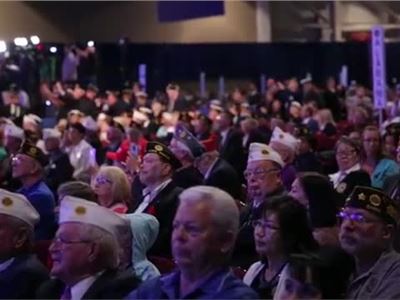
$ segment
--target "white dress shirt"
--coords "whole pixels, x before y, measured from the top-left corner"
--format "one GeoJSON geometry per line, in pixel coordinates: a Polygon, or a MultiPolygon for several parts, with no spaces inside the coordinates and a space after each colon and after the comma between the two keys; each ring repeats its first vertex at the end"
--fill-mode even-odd
{"type": "Polygon", "coordinates": [[[159,185],[153,190],[151,192],[148,188],[144,188],[143,191],[144,198],[142,202],[140,204],[135,211],[135,213],[140,213],[144,212],[149,205],[160,192],[173,180],[171,179],[167,179],[167,180],[163,182],[159,185]]]}

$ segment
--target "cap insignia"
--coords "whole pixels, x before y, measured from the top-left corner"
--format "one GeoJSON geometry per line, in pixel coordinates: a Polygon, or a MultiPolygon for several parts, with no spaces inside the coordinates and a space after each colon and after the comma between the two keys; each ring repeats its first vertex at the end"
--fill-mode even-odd
{"type": "Polygon", "coordinates": [[[78,215],[82,215],[86,214],[86,208],[82,206],[77,206],[75,209],[75,213],[78,215]]]}
{"type": "Polygon", "coordinates": [[[11,199],[12,198],[6,197],[2,199],[2,204],[6,207],[12,206],[13,204],[13,200],[11,199]]]}
{"type": "Polygon", "coordinates": [[[380,198],[377,194],[373,194],[369,197],[369,201],[372,205],[377,207],[380,206],[381,202],[381,196],[380,198]]]}

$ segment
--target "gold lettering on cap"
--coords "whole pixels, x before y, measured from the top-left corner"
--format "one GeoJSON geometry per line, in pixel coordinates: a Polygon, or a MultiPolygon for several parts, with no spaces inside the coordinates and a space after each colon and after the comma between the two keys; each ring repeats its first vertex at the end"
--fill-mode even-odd
{"type": "Polygon", "coordinates": [[[373,205],[377,207],[380,206],[382,201],[380,196],[376,194],[372,194],[369,198],[369,202],[373,205]]]}

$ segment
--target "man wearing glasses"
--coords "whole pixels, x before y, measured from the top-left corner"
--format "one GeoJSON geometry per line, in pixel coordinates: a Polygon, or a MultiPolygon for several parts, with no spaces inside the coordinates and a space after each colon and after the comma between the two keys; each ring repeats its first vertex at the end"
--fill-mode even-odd
{"type": "Polygon", "coordinates": [[[262,203],[274,196],[284,196],[287,192],[283,184],[281,175],[282,169],[285,165],[280,155],[269,146],[265,144],[257,143],[251,143],[249,149],[249,154],[246,169],[244,173],[247,183],[248,201],[249,199],[248,207],[241,213],[241,225],[239,234],[233,257],[234,263],[246,268],[252,263],[257,260],[257,256],[254,243],[253,230],[251,223],[257,217],[258,209],[262,203]]]}
{"type": "Polygon", "coordinates": [[[400,289],[399,285],[400,277],[400,255],[392,249],[392,245],[394,234],[396,230],[400,214],[399,208],[394,201],[384,194],[381,190],[360,186],[356,186],[351,194],[347,199],[343,210],[339,213],[340,225],[339,239],[342,247],[346,252],[355,258],[356,268],[348,288],[347,298],[354,299],[396,299],[400,298],[400,289]]]}
{"type": "Polygon", "coordinates": [[[121,299],[137,286],[139,281],[133,274],[118,271],[119,259],[119,250],[118,237],[121,230],[125,225],[124,219],[110,210],[106,208],[80,198],[69,196],[65,196],[60,206],[59,228],[52,243],[49,248],[53,264],[50,274],[53,278],[42,285],[37,292],[37,297],[41,299],[121,299]]]}
{"type": "Polygon", "coordinates": [[[22,187],[17,192],[22,194],[26,197],[39,213],[41,218],[39,222],[35,227],[35,240],[49,240],[53,238],[56,227],[55,215],[54,211],[55,205],[55,200],[53,194],[44,181],[44,169],[48,162],[47,158],[41,149],[29,143],[25,142],[21,147],[18,153],[12,158],[12,173],[13,177],[21,181],[22,187]]]}

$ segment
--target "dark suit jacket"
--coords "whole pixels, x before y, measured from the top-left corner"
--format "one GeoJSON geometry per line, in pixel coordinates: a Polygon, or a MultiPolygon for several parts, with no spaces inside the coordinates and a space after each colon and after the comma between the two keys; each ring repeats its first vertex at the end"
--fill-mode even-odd
{"type": "Polygon", "coordinates": [[[179,202],[178,196],[183,190],[182,188],[178,187],[171,181],[164,189],[160,191],[150,204],[145,210],[144,212],[152,215],[156,217],[160,224],[158,236],[154,244],[148,253],[149,255],[167,257],[171,257],[171,243],[172,225],[179,202]]]}
{"type": "Polygon", "coordinates": [[[370,187],[371,185],[371,181],[370,177],[368,173],[362,170],[358,170],[358,171],[351,172],[347,175],[344,178],[338,185],[335,190],[336,191],[337,199],[337,206],[338,208],[342,208],[344,206],[346,198],[348,197],[356,185],[366,186],[370,187]]]}
{"type": "Polygon", "coordinates": [[[236,171],[239,176],[239,178],[243,179],[242,176],[245,166],[245,159],[242,146],[242,134],[238,131],[231,128],[228,132],[224,143],[220,145],[220,157],[226,160],[230,164],[231,164],[236,171]]]}
{"type": "Polygon", "coordinates": [[[173,176],[173,181],[175,185],[184,189],[194,186],[199,185],[201,185],[203,181],[203,177],[201,173],[193,166],[191,164],[191,166],[184,168],[181,169],[176,171],[173,176]]]}
{"type": "Polygon", "coordinates": [[[231,195],[235,199],[240,200],[242,199],[241,184],[237,173],[233,167],[229,164],[222,158],[218,158],[217,162],[214,165],[208,177],[204,179],[204,184],[209,186],[213,186],[221,189],[225,191],[231,195]]]}
{"type": "Polygon", "coordinates": [[[48,279],[48,271],[39,261],[34,255],[22,255],[17,257],[16,257],[12,264],[7,269],[0,273],[0,299],[34,299],[36,290],[42,283],[48,279]]]}
{"type": "MultiPolygon", "coordinates": [[[[82,299],[121,299],[128,295],[129,292],[137,288],[141,281],[134,275],[133,271],[124,271],[124,272],[113,270],[107,270],[91,285],[84,295],[82,299]]],[[[57,279],[52,279],[43,283],[38,290],[36,294],[36,299],[60,299],[64,291],[65,286],[63,282],[57,279]]]]}

